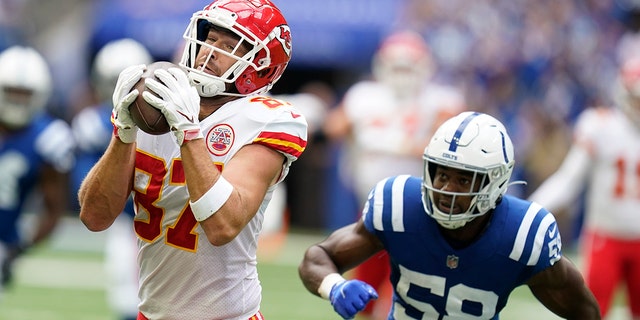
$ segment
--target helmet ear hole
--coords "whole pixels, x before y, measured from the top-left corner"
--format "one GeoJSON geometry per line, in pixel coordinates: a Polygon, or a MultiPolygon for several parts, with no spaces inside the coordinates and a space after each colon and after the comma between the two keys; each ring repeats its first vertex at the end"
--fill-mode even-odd
{"type": "Polygon", "coordinates": [[[275,72],[275,68],[269,68],[267,69],[261,70],[257,72],[257,76],[260,78],[268,78],[272,76],[275,72]]]}

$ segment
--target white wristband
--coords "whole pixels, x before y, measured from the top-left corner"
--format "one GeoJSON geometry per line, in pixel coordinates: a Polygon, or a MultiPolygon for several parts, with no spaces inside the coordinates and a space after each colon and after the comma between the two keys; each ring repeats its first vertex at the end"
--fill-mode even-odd
{"type": "Polygon", "coordinates": [[[197,221],[202,221],[208,218],[214,214],[224,205],[231,195],[234,188],[232,184],[230,183],[220,175],[218,179],[208,191],[195,202],[190,202],[191,209],[197,221]]]}
{"type": "Polygon", "coordinates": [[[331,288],[332,290],[333,286],[339,283],[346,281],[340,274],[336,273],[332,273],[325,276],[325,277],[322,281],[318,289],[318,292],[321,297],[328,300],[330,299],[331,288]]]}

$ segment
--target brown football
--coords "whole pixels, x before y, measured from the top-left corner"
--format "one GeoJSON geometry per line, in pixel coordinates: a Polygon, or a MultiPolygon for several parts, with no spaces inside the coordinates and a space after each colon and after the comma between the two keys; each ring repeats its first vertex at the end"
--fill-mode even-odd
{"type": "MultiPolygon", "coordinates": [[[[152,135],[158,135],[166,133],[170,131],[170,127],[164,116],[160,110],[147,103],[144,99],[142,93],[147,90],[145,83],[145,79],[149,77],[153,77],[157,80],[160,80],[154,77],[154,71],[160,68],[165,69],[173,67],[179,67],[175,64],[167,61],[159,61],[148,65],[146,70],[139,81],[135,85],[132,89],[137,89],[140,93],[134,102],[130,105],[129,109],[132,119],[141,130],[152,135]]],[[[149,92],[153,93],[152,91],[148,90],[149,92]]]]}

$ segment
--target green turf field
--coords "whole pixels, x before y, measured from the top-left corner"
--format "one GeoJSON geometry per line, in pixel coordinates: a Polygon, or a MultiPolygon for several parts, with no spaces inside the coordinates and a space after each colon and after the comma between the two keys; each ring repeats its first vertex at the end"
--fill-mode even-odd
{"type": "MultiPolygon", "coordinates": [[[[13,287],[0,298],[0,320],[117,320],[106,304],[104,276],[101,250],[104,233],[89,233],[75,221],[69,220],[58,231],[58,236],[42,247],[30,252],[17,265],[16,280],[13,287]]],[[[263,284],[263,295],[262,312],[267,320],[324,320],[341,319],[333,311],[329,303],[307,292],[298,277],[297,266],[305,249],[311,244],[321,240],[322,235],[307,235],[297,232],[289,235],[283,249],[278,253],[262,259],[259,264],[260,277],[263,284]]],[[[501,315],[501,319],[534,320],[546,320],[559,319],[537,303],[526,288],[520,288],[511,295],[508,307],[501,315]]],[[[619,311],[607,320],[626,319],[619,311]]]]}

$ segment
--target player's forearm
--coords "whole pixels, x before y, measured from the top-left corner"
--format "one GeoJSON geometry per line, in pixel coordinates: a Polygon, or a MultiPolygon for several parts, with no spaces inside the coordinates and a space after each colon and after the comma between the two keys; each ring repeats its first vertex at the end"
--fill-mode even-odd
{"type": "Polygon", "coordinates": [[[90,231],[102,231],[109,227],[115,219],[122,211],[129,196],[132,186],[135,157],[135,144],[124,144],[116,139],[112,139],[110,146],[102,157],[98,162],[90,171],[81,185],[78,195],[81,210],[80,213],[80,219],[90,231]]]}
{"type": "Polygon", "coordinates": [[[580,283],[574,286],[576,288],[575,292],[569,294],[570,298],[565,300],[566,305],[568,305],[567,311],[569,309],[568,315],[565,319],[576,320],[582,319],[589,320],[601,320],[601,315],[598,303],[594,296],[583,281],[579,274],[573,274],[575,283],[580,283]]]}
{"type": "Polygon", "coordinates": [[[587,304],[589,305],[585,305],[576,312],[577,313],[566,318],[566,319],[571,320],[600,320],[601,318],[600,312],[598,307],[599,306],[591,304],[587,304]]]}
{"type": "Polygon", "coordinates": [[[530,279],[530,288],[533,294],[551,311],[564,319],[582,319],[589,320],[600,319],[600,313],[598,304],[594,296],[586,285],[580,272],[570,260],[563,256],[553,267],[549,268],[535,276],[532,283],[530,279]]]}
{"type": "Polygon", "coordinates": [[[326,276],[333,273],[339,273],[337,268],[328,255],[319,245],[313,245],[305,253],[303,260],[298,268],[299,276],[307,290],[317,296],[319,296],[318,289],[326,276]]]}
{"type": "Polygon", "coordinates": [[[233,240],[245,227],[258,211],[268,189],[278,178],[284,159],[283,155],[264,146],[256,144],[245,146],[234,155],[233,159],[226,163],[222,174],[211,160],[210,155],[202,140],[195,140],[184,144],[181,148],[181,153],[187,186],[189,191],[191,211],[204,230],[210,243],[216,246],[223,245],[233,240]],[[260,164],[256,166],[256,159],[260,159],[260,164]]]}
{"type": "Polygon", "coordinates": [[[181,155],[184,172],[191,201],[195,201],[204,195],[212,186],[221,174],[212,161],[202,139],[198,139],[186,142],[181,147],[181,155]]]}
{"type": "Polygon", "coordinates": [[[601,315],[598,303],[590,292],[585,288],[583,292],[577,293],[565,301],[567,302],[565,312],[559,314],[562,318],[570,320],[601,320],[601,315]]]}
{"type": "Polygon", "coordinates": [[[229,243],[239,234],[246,224],[245,211],[239,200],[238,192],[230,182],[223,178],[219,170],[212,161],[202,139],[185,142],[181,147],[181,156],[190,199],[191,208],[195,217],[199,222],[211,244],[219,246],[229,243]]]}
{"type": "Polygon", "coordinates": [[[44,166],[41,177],[40,188],[43,198],[43,211],[40,217],[37,229],[33,236],[29,241],[35,245],[48,238],[54,230],[65,211],[68,207],[67,199],[69,199],[68,189],[66,188],[68,181],[68,175],[57,171],[52,166],[44,166]]]}

